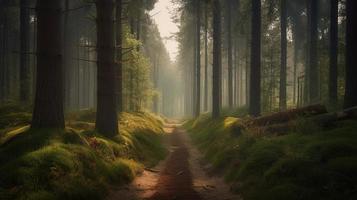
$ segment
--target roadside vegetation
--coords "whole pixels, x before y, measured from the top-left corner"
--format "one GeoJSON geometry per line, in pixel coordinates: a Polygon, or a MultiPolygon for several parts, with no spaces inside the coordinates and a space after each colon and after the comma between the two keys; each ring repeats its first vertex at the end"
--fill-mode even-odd
{"type": "Polygon", "coordinates": [[[29,129],[28,123],[31,117],[25,110],[20,112],[9,107],[1,109],[1,119],[6,119],[17,124],[1,125],[0,146],[0,199],[31,199],[35,200],[46,199],[103,199],[112,186],[128,183],[146,167],[154,166],[157,162],[165,157],[166,151],[162,145],[161,140],[164,132],[162,128],[163,122],[159,117],[143,112],[139,113],[121,113],[119,126],[120,134],[112,138],[107,138],[94,131],[95,112],[87,110],[67,115],[66,130],[46,129],[29,129]],[[10,119],[10,115],[15,117],[10,119]]]}
{"type": "Polygon", "coordinates": [[[294,127],[283,134],[276,135],[257,131],[253,126],[248,129],[236,128],[249,123],[252,119],[245,117],[238,118],[236,114],[231,113],[228,115],[236,117],[223,117],[213,120],[208,115],[202,115],[198,119],[189,121],[185,124],[193,140],[204,154],[207,161],[212,165],[210,170],[224,174],[226,180],[231,183],[232,190],[242,195],[243,199],[251,200],[322,199],[357,199],[357,177],[356,173],[357,165],[357,121],[353,119],[334,122],[325,127],[319,125],[313,122],[306,117],[301,117],[297,119],[294,127]]]}

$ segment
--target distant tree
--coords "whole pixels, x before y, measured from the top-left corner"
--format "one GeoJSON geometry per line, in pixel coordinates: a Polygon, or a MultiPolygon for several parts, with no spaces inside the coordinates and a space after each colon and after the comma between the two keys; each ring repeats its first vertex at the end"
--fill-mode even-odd
{"type": "Polygon", "coordinates": [[[330,58],[329,79],[329,103],[332,105],[336,105],[338,99],[337,94],[338,87],[337,83],[338,71],[337,69],[338,65],[338,0],[330,0],[330,58]]]}
{"type": "Polygon", "coordinates": [[[205,22],[204,23],[204,40],[205,56],[204,65],[205,69],[204,76],[204,111],[207,111],[208,109],[208,3],[206,0],[205,4],[204,17],[205,22]]]}
{"type": "Polygon", "coordinates": [[[347,18],[346,31],[346,87],[344,103],[344,107],[347,108],[357,106],[357,80],[356,76],[357,72],[357,68],[355,63],[357,48],[356,44],[357,26],[357,1],[353,0],[347,0],[346,8],[347,10],[346,14],[347,18]]]}
{"type": "Polygon", "coordinates": [[[36,10],[37,14],[37,70],[36,91],[34,108],[32,122],[31,126],[34,128],[64,128],[63,99],[63,84],[62,55],[62,38],[60,33],[62,32],[62,25],[61,21],[62,15],[62,0],[54,0],[50,1],[46,0],[37,0],[36,10]]]}
{"type": "Polygon", "coordinates": [[[116,46],[117,52],[116,56],[117,70],[117,107],[118,111],[123,111],[123,104],[122,97],[123,93],[122,91],[123,87],[122,85],[123,77],[122,79],[123,74],[122,67],[122,44],[123,46],[122,37],[122,0],[116,0],[116,46]]]}
{"type": "Polygon", "coordinates": [[[212,83],[213,81],[212,100],[212,117],[217,119],[220,115],[221,105],[221,71],[222,73],[221,64],[221,15],[220,0],[213,0],[213,76],[212,83]]]}
{"type": "Polygon", "coordinates": [[[226,0],[226,12],[227,10],[226,17],[226,23],[227,29],[226,27],[227,37],[227,52],[228,70],[228,104],[231,109],[233,106],[233,71],[232,52],[232,3],[234,3],[230,0],[226,0]]]}
{"type": "Polygon", "coordinates": [[[261,80],[261,71],[260,73],[261,67],[261,0],[252,0],[252,21],[251,25],[252,27],[251,50],[251,64],[250,73],[249,106],[249,113],[253,116],[259,116],[261,112],[261,84],[260,86],[261,80]]]}
{"type": "Polygon", "coordinates": [[[117,102],[116,95],[116,71],[115,67],[114,28],[114,2],[111,0],[96,0],[97,20],[97,69],[98,76],[97,85],[97,102],[96,125],[98,132],[107,136],[115,136],[118,132],[117,102]]]}
{"type": "Polygon", "coordinates": [[[27,0],[20,0],[20,101],[23,103],[29,103],[30,82],[29,55],[29,48],[30,40],[29,42],[30,32],[30,24],[29,5],[29,1],[27,0]]]}
{"type": "Polygon", "coordinates": [[[196,0],[196,6],[195,4],[196,10],[196,43],[195,47],[196,53],[195,51],[196,63],[195,69],[196,73],[196,79],[195,77],[196,82],[195,84],[196,88],[195,105],[195,112],[194,110],[195,117],[198,117],[200,115],[201,101],[201,55],[200,57],[201,45],[200,35],[201,29],[201,11],[200,6],[201,8],[200,0],[196,0]]]}
{"type": "Polygon", "coordinates": [[[318,64],[317,51],[318,29],[318,0],[309,0],[309,7],[308,11],[309,19],[309,37],[308,35],[309,40],[309,44],[308,71],[308,76],[309,82],[308,80],[309,92],[309,102],[310,104],[315,103],[319,101],[319,75],[318,64]]]}
{"type": "Polygon", "coordinates": [[[286,0],[280,0],[280,18],[281,28],[280,26],[281,32],[281,50],[280,75],[279,104],[280,110],[286,110],[287,106],[287,89],[286,85],[287,79],[287,4],[286,0]]]}

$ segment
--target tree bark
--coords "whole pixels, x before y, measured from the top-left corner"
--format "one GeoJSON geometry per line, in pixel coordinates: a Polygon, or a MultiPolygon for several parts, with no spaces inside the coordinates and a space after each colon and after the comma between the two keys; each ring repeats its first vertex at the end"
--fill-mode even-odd
{"type": "Polygon", "coordinates": [[[260,87],[261,81],[261,25],[261,0],[252,0],[252,27],[251,50],[251,60],[250,77],[249,102],[250,100],[249,107],[249,111],[250,115],[255,116],[259,116],[261,112],[261,85],[260,87]]]}
{"type": "Polygon", "coordinates": [[[116,58],[117,68],[117,107],[118,111],[121,112],[123,111],[123,102],[122,98],[123,92],[122,93],[123,87],[123,80],[122,61],[122,0],[116,0],[116,42],[117,54],[116,58]]]}
{"type": "Polygon", "coordinates": [[[208,111],[208,6],[206,2],[205,4],[205,37],[204,41],[205,51],[205,64],[204,85],[204,111],[208,111]]]}
{"type": "Polygon", "coordinates": [[[114,11],[114,4],[112,0],[96,0],[97,18],[97,60],[98,64],[97,71],[97,76],[98,80],[97,84],[97,105],[96,124],[96,128],[98,131],[100,133],[107,136],[114,136],[118,134],[118,121],[116,103],[117,105],[116,92],[116,71],[115,66],[114,29],[113,17],[114,11]]]}
{"type": "Polygon", "coordinates": [[[309,102],[310,104],[317,103],[319,100],[319,72],[318,68],[317,51],[317,44],[318,34],[317,30],[318,26],[318,0],[311,0],[309,1],[310,5],[310,22],[309,37],[310,41],[309,48],[309,72],[308,76],[309,80],[309,102]]]}
{"type": "Polygon", "coordinates": [[[227,19],[226,24],[227,22],[227,49],[228,73],[228,104],[229,108],[232,108],[233,106],[233,71],[232,52],[232,27],[231,29],[232,23],[232,4],[231,6],[232,2],[230,0],[226,0],[226,2],[227,16],[226,14],[227,19]]]}
{"type": "Polygon", "coordinates": [[[279,107],[281,111],[286,110],[287,106],[287,90],[286,86],[287,78],[287,11],[286,0],[281,0],[280,14],[281,30],[281,60],[280,79],[279,100],[279,107]]]}
{"type": "Polygon", "coordinates": [[[46,0],[38,0],[36,8],[37,14],[38,31],[37,32],[37,66],[36,95],[31,128],[64,128],[63,99],[63,89],[62,40],[61,34],[62,28],[61,20],[62,12],[62,0],[54,0],[50,1],[46,0]]]}
{"type": "Polygon", "coordinates": [[[200,43],[201,43],[200,39],[201,21],[200,4],[200,0],[196,0],[196,53],[195,51],[196,59],[196,89],[195,108],[195,117],[197,117],[200,115],[201,101],[201,58],[200,53],[201,47],[200,43]]]}
{"type": "Polygon", "coordinates": [[[29,103],[30,81],[30,77],[29,76],[30,72],[29,67],[29,46],[30,24],[29,26],[30,21],[29,17],[28,0],[21,0],[20,3],[20,101],[25,104],[29,103]]]}
{"type": "Polygon", "coordinates": [[[357,6],[357,1],[353,0],[347,0],[346,9],[347,9],[347,13],[346,36],[346,85],[345,92],[344,107],[347,108],[357,106],[357,80],[356,76],[357,72],[357,68],[355,63],[357,48],[356,43],[357,43],[356,39],[357,31],[357,12],[356,14],[357,6]]]}
{"type": "Polygon", "coordinates": [[[338,0],[329,0],[331,1],[330,10],[330,58],[329,79],[329,103],[332,105],[336,105],[338,100],[337,93],[338,85],[337,81],[338,73],[337,67],[338,67],[338,18],[338,0]]]}
{"type": "Polygon", "coordinates": [[[218,0],[214,0],[213,3],[213,76],[212,83],[213,81],[212,98],[212,117],[217,119],[220,115],[221,109],[221,76],[222,69],[221,68],[221,14],[220,1],[218,0]]]}

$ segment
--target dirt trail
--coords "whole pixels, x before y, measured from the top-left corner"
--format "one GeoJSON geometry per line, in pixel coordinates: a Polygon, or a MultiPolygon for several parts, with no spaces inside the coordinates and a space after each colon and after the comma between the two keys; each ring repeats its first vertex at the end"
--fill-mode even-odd
{"type": "Polygon", "coordinates": [[[165,167],[161,173],[157,185],[157,190],[152,197],[148,198],[151,200],[167,200],[171,199],[180,200],[200,200],[202,199],[199,195],[193,188],[192,174],[191,174],[189,162],[189,152],[187,148],[181,135],[183,133],[175,129],[170,137],[171,143],[170,149],[171,153],[165,165],[165,167]]]}
{"type": "Polygon", "coordinates": [[[145,170],[142,175],[135,179],[132,184],[119,188],[115,188],[108,199],[111,200],[117,199],[134,200],[146,199],[147,200],[229,200],[240,199],[239,196],[233,195],[230,193],[229,188],[220,177],[209,177],[205,172],[206,166],[202,165],[200,153],[192,146],[188,136],[183,129],[180,128],[181,125],[171,124],[166,126],[165,130],[168,134],[165,143],[170,152],[166,160],[161,162],[158,166],[153,169],[145,170]]]}

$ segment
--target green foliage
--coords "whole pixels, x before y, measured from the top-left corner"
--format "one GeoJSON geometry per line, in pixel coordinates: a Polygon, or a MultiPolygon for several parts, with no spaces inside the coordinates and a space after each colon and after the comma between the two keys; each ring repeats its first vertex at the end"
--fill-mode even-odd
{"type": "MultiPolygon", "coordinates": [[[[143,166],[152,166],[165,157],[166,152],[161,143],[162,132],[162,120],[148,113],[122,113],[120,124],[120,135],[112,139],[106,138],[89,129],[77,130],[73,128],[68,128],[64,131],[59,130],[37,129],[17,131],[9,135],[7,140],[0,145],[0,196],[4,199],[103,199],[108,191],[110,185],[127,183],[143,170],[143,166]]],[[[83,120],[88,116],[94,116],[88,111],[78,115],[78,119],[83,120]]]]}
{"type": "Polygon", "coordinates": [[[123,62],[123,100],[124,110],[135,111],[140,111],[145,108],[149,108],[151,104],[151,100],[154,93],[152,84],[151,79],[151,66],[149,60],[141,51],[137,51],[137,49],[143,47],[139,40],[134,39],[134,35],[129,32],[128,27],[124,27],[124,39],[123,44],[125,48],[130,49],[123,56],[123,60],[126,62],[123,62]]]}
{"type": "Polygon", "coordinates": [[[254,136],[245,130],[239,137],[232,135],[229,121],[240,120],[231,117],[218,119],[214,121],[207,117],[201,116],[198,120],[186,122],[186,126],[189,130],[194,141],[204,153],[206,159],[212,163],[215,170],[221,170],[225,174],[226,180],[232,182],[232,188],[246,199],[258,200],[295,199],[354,199],[357,189],[356,185],[357,177],[355,172],[357,168],[357,137],[355,133],[357,126],[356,120],[335,123],[330,130],[324,130],[315,124],[308,124],[306,120],[300,119],[300,127],[297,132],[282,136],[272,136],[266,137],[254,136]],[[308,126],[302,129],[304,121],[308,126]]]}
{"type": "Polygon", "coordinates": [[[0,136],[1,134],[1,129],[4,129],[16,126],[19,126],[27,124],[31,121],[30,107],[22,106],[12,103],[8,103],[1,106],[0,107],[0,136]]]}

